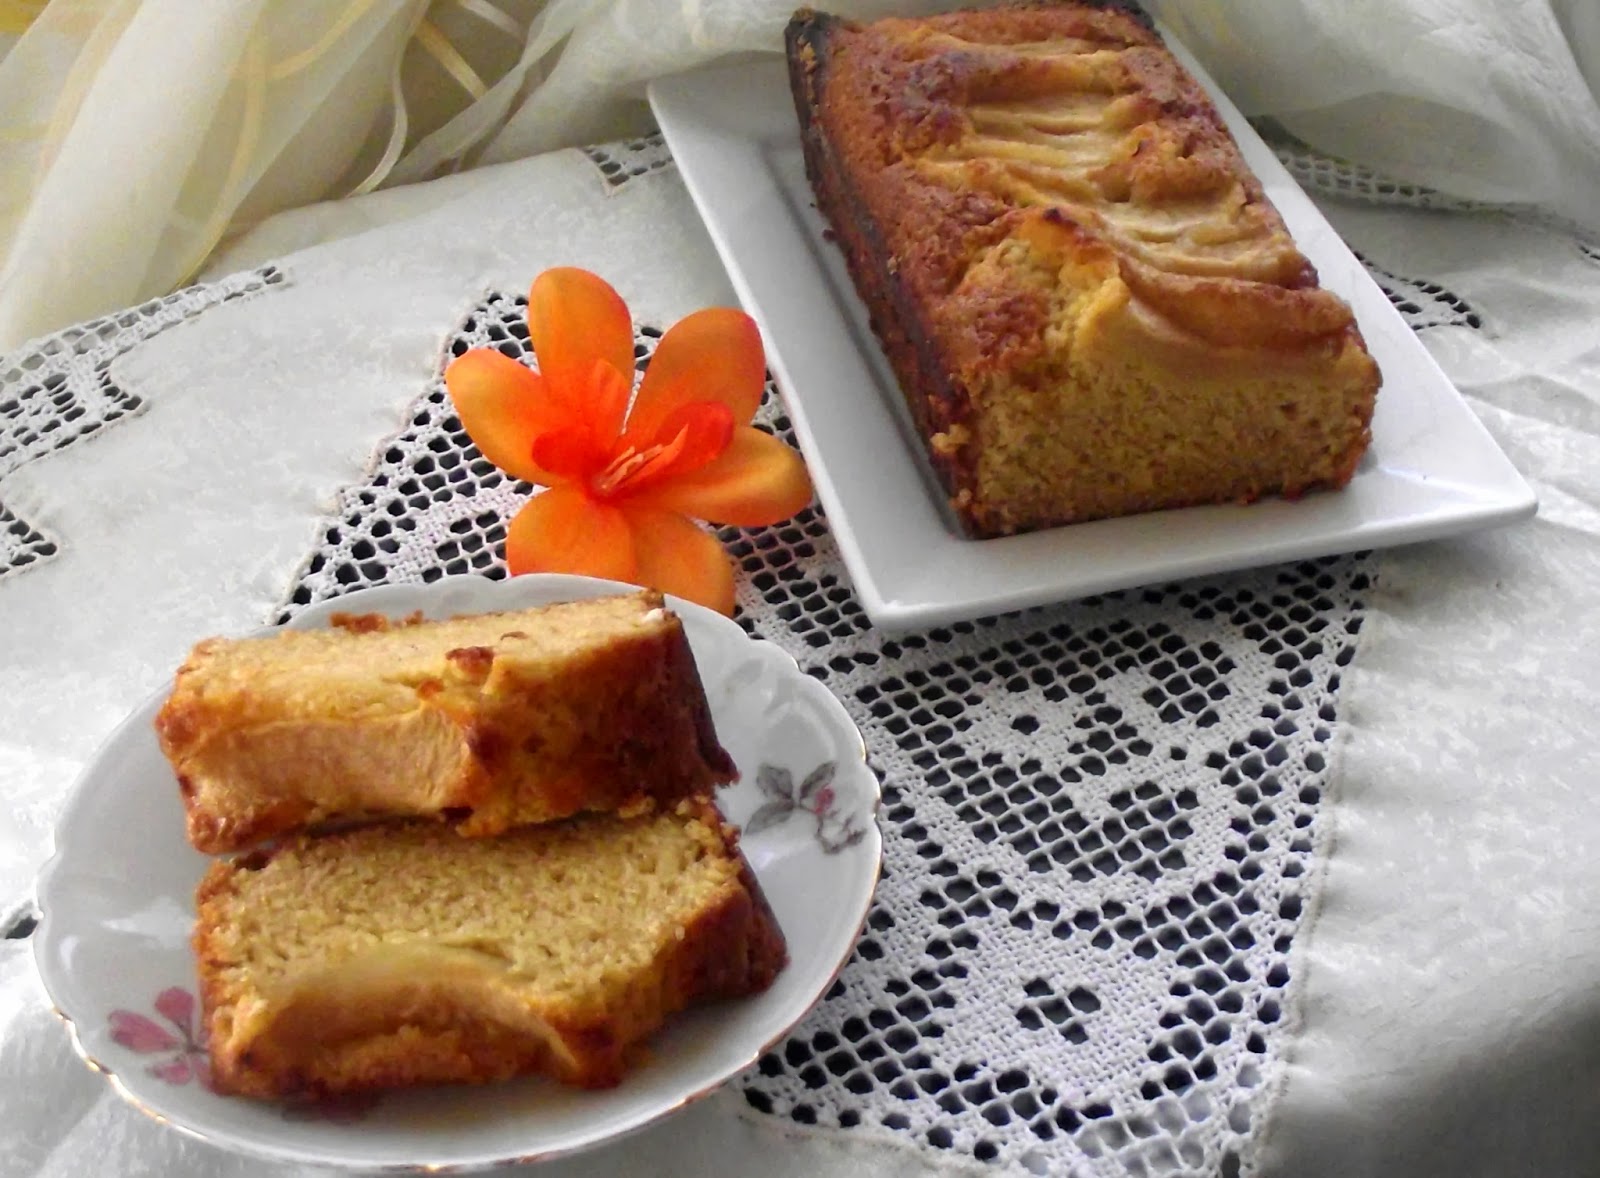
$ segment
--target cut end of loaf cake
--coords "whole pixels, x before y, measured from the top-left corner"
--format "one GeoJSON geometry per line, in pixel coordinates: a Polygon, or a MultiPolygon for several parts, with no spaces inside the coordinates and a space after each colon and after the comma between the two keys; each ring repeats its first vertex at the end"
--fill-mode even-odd
{"type": "Polygon", "coordinates": [[[590,1088],[618,1083],[638,1045],[676,1011],[697,1002],[753,994],[768,987],[786,960],[783,936],[729,828],[709,803],[693,802],[638,818],[592,815],[481,839],[463,839],[431,823],[400,823],[289,841],[277,849],[213,865],[199,889],[195,941],[214,1082],[222,1092],[261,1097],[314,1096],[400,1085],[493,1081],[534,1072],[590,1088]]]}
{"type": "Polygon", "coordinates": [[[735,777],[736,769],[717,739],[692,651],[680,621],[653,591],[438,622],[391,623],[375,616],[348,618],[327,630],[281,631],[266,638],[203,641],[186,661],[156,722],[159,739],[180,783],[192,845],[207,853],[237,850],[290,831],[327,823],[385,817],[429,817],[451,821],[464,834],[479,836],[589,810],[634,810],[708,792],[735,777]]]}
{"type": "Polygon", "coordinates": [[[1379,375],[1346,304],[1321,287],[1203,90],[1170,54],[1138,7],[1125,4],[1023,4],[861,25],[803,10],[787,30],[791,75],[809,175],[960,524],[973,536],[991,536],[1160,508],[1238,501],[1345,485],[1368,444],[1379,375]]]}

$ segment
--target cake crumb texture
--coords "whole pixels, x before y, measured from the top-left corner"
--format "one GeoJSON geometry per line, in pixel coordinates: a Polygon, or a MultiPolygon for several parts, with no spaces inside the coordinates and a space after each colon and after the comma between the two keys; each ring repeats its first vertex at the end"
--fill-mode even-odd
{"type": "Polygon", "coordinates": [[[786,960],[783,937],[730,829],[709,802],[696,801],[633,818],[600,813],[469,840],[434,822],[389,823],[317,837],[303,836],[210,868],[199,889],[195,943],[214,1082],[219,1091],[260,1097],[315,1096],[400,1085],[493,1081],[534,1072],[588,1088],[617,1084],[642,1041],[671,1014],[695,1002],[748,995],[767,988],[786,960]]]}

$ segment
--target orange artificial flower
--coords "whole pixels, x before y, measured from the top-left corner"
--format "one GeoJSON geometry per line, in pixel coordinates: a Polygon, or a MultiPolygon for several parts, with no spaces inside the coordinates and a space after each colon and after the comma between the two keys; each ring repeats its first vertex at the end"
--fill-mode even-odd
{"type": "Polygon", "coordinates": [[[510,573],[561,572],[618,580],[658,589],[731,614],[734,603],[733,568],[719,542],[692,519],[750,527],[775,523],[799,511],[812,497],[802,459],[783,442],[749,425],[760,402],[766,365],[758,331],[750,317],[734,309],[711,308],[689,315],[664,334],[634,396],[634,340],[629,309],[609,284],[584,269],[558,268],[540,274],[529,293],[528,321],[538,372],[490,348],[473,349],[454,360],[445,371],[447,389],[465,429],[487,459],[516,478],[548,486],[521,509],[508,526],[506,557],[510,573]]]}

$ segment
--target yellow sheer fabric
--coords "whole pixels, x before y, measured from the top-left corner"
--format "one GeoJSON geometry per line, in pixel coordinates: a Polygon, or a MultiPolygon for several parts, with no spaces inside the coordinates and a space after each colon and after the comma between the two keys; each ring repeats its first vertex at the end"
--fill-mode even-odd
{"type": "Polygon", "coordinates": [[[11,44],[0,64],[0,350],[79,319],[166,292],[190,278],[220,241],[278,210],[370,190],[403,171],[414,180],[460,163],[501,121],[540,58],[564,37],[584,5],[515,0],[53,0],[48,5],[11,2],[0,8],[0,32],[11,44]]]}

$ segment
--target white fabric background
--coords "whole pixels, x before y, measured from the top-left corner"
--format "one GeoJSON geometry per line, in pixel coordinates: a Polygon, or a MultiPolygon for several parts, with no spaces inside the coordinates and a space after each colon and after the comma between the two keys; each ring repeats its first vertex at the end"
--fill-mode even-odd
{"type": "Polygon", "coordinates": [[[1518,4],[1460,0],[1328,4],[1259,0],[1154,0],[1152,7],[1190,47],[1247,116],[1272,115],[1305,141],[1329,154],[1358,161],[1390,176],[1469,199],[1535,204],[1600,233],[1600,77],[1600,18],[1591,0],[1547,0],[1518,4]]]}
{"type": "MultiPolygon", "coordinates": [[[[1600,263],[1569,235],[1491,214],[1463,216],[1328,206],[1338,230],[1385,269],[1446,284],[1483,314],[1485,329],[1431,328],[1423,338],[1542,496],[1541,518],[1508,531],[1384,554],[1361,650],[1340,697],[1347,732],[1324,900],[1300,947],[1305,986],[1290,1070],[1264,1142],[1266,1174],[1446,1175],[1577,1174],[1600,1170],[1600,960],[1593,718],[1600,681],[1593,667],[1600,589],[1600,263]]],[[[441,330],[486,287],[522,285],[540,266],[571,261],[619,274],[624,295],[656,322],[731,296],[698,221],[676,182],[631,185],[607,199],[589,162],[571,152],[282,216],[241,240],[212,273],[308,247],[285,262],[287,284],[214,311],[129,353],[113,374],[148,402],[142,414],[0,480],[0,500],[63,539],[63,554],[0,588],[0,904],[10,909],[46,853],[51,821],[73,776],[109,727],[162,679],[196,635],[257,625],[277,602],[335,489],[352,479],[434,365],[441,330]],[[627,219],[593,215],[605,199],[629,203],[627,219]],[[383,308],[357,322],[348,307],[383,308]]],[[[1471,197],[1525,200],[1600,230],[1594,90],[1600,17],[1580,0],[1538,0],[1515,7],[1447,0],[1378,5],[1161,3],[1247,110],[1276,112],[1300,135],[1471,197]]],[[[72,1056],[33,982],[25,942],[0,946],[0,1175],[274,1173],[179,1140],[124,1108],[72,1056]]],[[[780,6],[760,4],[556,3],[545,16],[585,22],[556,60],[538,55],[506,103],[541,113],[478,128],[484,157],[532,151],[563,125],[580,137],[633,115],[639,78],[773,35],[780,6]]],[[[46,181],[65,203],[43,205],[0,273],[0,345],[144,295],[153,257],[121,246],[160,238],[172,208],[143,187],[105,183],[89,138],[76,175],[0,167],[0,192],[26,203],[46,181]],[[121,234],[73,237],[110,208],[121,234]]],[[[950,1159],[873,1143],[744,1124],[733,1098],[575,1166],[575,1171],[706,1172],[715,1142],[763,1172],[909,1173],[950,1159]]],[[[370,136],[327,154],[338,175],[260,167],[254,217],[357,173],[386,142],[382,95],[348,80],[350,95],[375,93],[370,136]]],[[[172,144],[201,159],[210,129],[168,126],[158,103],[177,83],[149,84],[142,123],[171,133],[150,141],[152,166],[173,166],[172,144]]],[[[128,48],[125,66],[145,81],[175,69],[128,48]]],[[[219,55],[232,45],[231,14],[212,13],[219,55]]],[[[231,60],[189,62],[193,88],[231,60]]],[[[0,62],[0,111],[18,89],[0,62]]],[[[176,0],[140,19],[183,16],[176,0]]]]}
{"type": "MultiPolygon", "coordinates": [[[[169,290],[192,276],[216,246],[272,213],[383,184],[405,184],[459,168],[637,132],[644,124],[643,83],[733,52],[777,49],[792,0],[248,0],[57,0],[0,62],[0,349],[169,290]]],[[[1151,0],[1248,114],[1275,114],[1312,145],[1461,197],[1530,203],[1600,233],[1599,19],[1592,0],[1389,0],[1333,5],[1313,0],[1151,0]]],[[[953,0],[844,0],[826,7],[861,15],[954,7],[953,0]]]]}
{"type": "Polygon", "coordinates": [[[1541,497],[1540,516],[1528,524],[1448,543],[1415,546],[1384,553],[1358,653],[1339,698],[1347,735],[1336,798],[1336,827],[1320,912],[1303,938],[1303,1024],[1265,1153],[1268,1172],[1289,1175],[1579,1175],[1600,1169],[1600,817],[1600,753],[1592,737],[1600,699],[1600,260],[1563,235],[1492,216],[1407,216],[1341,206],[1333,222],[1354,248],[1397,272],[1427,275],[1481,309],[1485,331],[1443,326],[1423,333],[1428,346],[1541,497]]]}
{"type": "MultiPolygon", "coordinates": [[[[1600,264],[1571,237],[1494,215],[1458,215],[1328,205],[1336,225],[1369,259],[1394,272],[1439,281],[1474,305],[1485,329],[1433,328],[1423,337],[1544,497],[1540,519],[1507,531],[1383,554],[1362,645],[1339,702],[1347,737],[1337,775],[1337,825],[1321,909],[1300,944],[1305,990],[1287,1078],[1264,1140],[1263,1174],[1484,1175],[1591,1172],[1600,1162],[1596,1002],[1595,753],[1586,738],[1600,686],[1592,666],[1600,561],[1596,434],[1600,421],[1600,264]]],[[[113,375],[149,403],[145,412],[0,481],[0,499],[63,539],[63,553],[44,567],[0,581],[0,621],[8,656],[0,665],[0,783],[26,801],[12,821],[1,883],[14,898],[47,850],[49,824],[69,782],[104,732],[163,677],[196,635],[257,625],[278,601],[334,490],[352,479],[434,365],[441,331],[487,287],[521,285],[539,266],[574,261],[613,272],[641,314],[661,322],[730,294],[689,202],[670,173],[607,195],[593,164],[568,152],[283,219],[262,241],[352,232],[284,259],[285,284],[223,306],[134,349],[113,375]]],[[[32,981],[25,943],[9,942],[0,957],[0,1175],[277,1173],[182,1141],[126,1109],[76,1061],[32,981]]],[[[572,1173],[700,1173],[714,1156],[738,1172],[905,1174],[952,1163],[948,1156],[744,1118],[730,1097],[573,1166],[572,1173]],[[693,1152],[690,1140],[733,1153],[693,1152]]]]}

